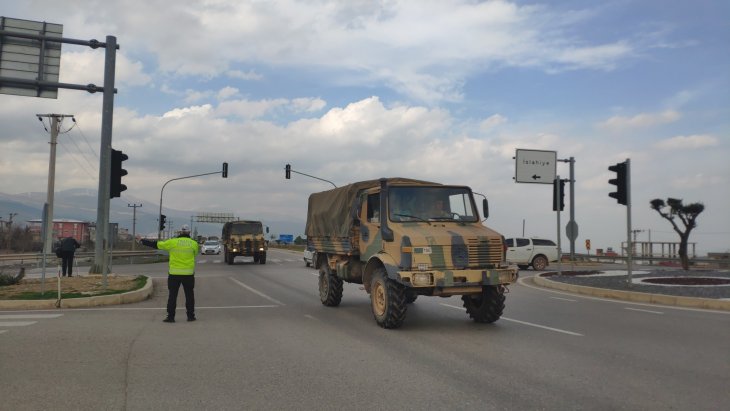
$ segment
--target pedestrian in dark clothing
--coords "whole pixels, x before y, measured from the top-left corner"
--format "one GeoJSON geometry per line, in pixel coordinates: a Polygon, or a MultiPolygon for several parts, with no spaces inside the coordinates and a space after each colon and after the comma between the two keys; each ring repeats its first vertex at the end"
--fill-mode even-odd
{"type": "Polygon", "coordinates": [[[61,240],[59,245],[62,262],[62,275],[65,276],[68,274],[68,277],[72,277],[73,265],[74,254],[76,250],[80,245],[77,240],[72,237],[68,237],[61,240]]]}
{"type": "Polygon", "coordinates": [[[157,249],[168,250],[169,254],[168,288],[169,292],[167,306],[167,316],[164,322],[175,322],[176,302],[180,286],[183,286],[186,302],[187,321],[196,321],[194,308],[195,308],[194,290],[195,282],[195,257],[197,256],[199,249],[198,243],[190,238],[190,229],[187,225],[183,225],[178,237],[162,241],[141,239],[141,243],[146,246],[152,247],[157,249]]]}

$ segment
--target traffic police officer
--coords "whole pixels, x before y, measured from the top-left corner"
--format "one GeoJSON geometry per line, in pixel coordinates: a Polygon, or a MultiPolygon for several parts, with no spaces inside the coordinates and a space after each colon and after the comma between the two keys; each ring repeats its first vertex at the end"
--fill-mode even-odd
{"type": "Polygon", "coordinates": [[[167,316],[163,321],[171,323],[175,322],[176,301],[180,285],[183,286],[186,302],[187,321],[196,321],[194,309],[195,308],[194,293],[195,277],[194,279],[195,267],[195,259],[199,250],[199,246],[197,242],[190,238],[190,229],[188,225],[183,225],[178,236],[167,240],[161,241],[142,239],[141,243],[146,246],[169,251],[169,264],[168,287],[169,292],[167,306],[167,316]]]}

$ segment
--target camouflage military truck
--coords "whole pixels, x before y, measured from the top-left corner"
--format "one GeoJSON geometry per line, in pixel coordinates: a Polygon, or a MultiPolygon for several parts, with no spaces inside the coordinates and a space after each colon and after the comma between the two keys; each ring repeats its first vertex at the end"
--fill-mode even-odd
{"type": "MultiPolygon", "coordinates": [[[[308,243],[316,252],[315,267],[319,269],[319,292],[322,305],[339,306],[343,292],[343,282],[362,284],[370,295],[372,312],[377,323],[383,328],[398,328],[405,319],[408,304],[414,302],[419,295],[447,297],[461,295],[466,312],[477,323],[493,323],[503,314],[506,286],[517,281],[518,269],[505,263],[504,236],[482,225],[470,188],[399,178],[390,178],[360,182],[310,195],[306,228],[308,243]]],[[[489,212],[486,198],[483,202],[484,215],[489,212]]]]}
{"type": "MultiPolygon", "coordinates": [[[[224,259],[227,264],[233,264],[236,256],[240,256],[253,257],[254,263],[265,264],[268,246],[264,233],[263,226],[260,221],[256,221],[238,220],[225,223],[222,230],[221,240],[224,250],[224,259]]],[[[268,232],[268,226],[265,231],[268,232]]]]}

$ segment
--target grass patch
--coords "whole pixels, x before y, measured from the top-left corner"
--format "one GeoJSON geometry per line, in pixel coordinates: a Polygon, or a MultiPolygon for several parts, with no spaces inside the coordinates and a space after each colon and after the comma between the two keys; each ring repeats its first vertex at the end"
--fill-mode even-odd
{"type": "MultiPolygon", "coordinates": [[[[101,278],[97,278],[93,281],[85,282],[79,285],[75,285],[72,289],[65,290],[62,286],[61,299],[68,299],[119,294],[128,292],[138,290],[144,287],[147,281],[148,277],[143,275],[139,275],[116,285],[119,278],[109,278],[108,288],[104,290],[101,278]]],[[[57,284],[55,280],[46,281],[43,292],[41,292],[41,283],[34,283],[30,289],[15,292],[8,298],[15,300],[37,300],[58,299],[58,293],[57,284]]]]}

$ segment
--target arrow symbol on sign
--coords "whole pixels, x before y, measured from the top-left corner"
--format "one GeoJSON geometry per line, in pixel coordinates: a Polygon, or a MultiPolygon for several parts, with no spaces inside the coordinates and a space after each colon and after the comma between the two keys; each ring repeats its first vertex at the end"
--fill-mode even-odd
{"type": "Polygon", "coordinates": [[[532,176],[533,180],[539,179],[542,177],[540,176],[539,176],[535,174],[535,175],[532,176]]]}

